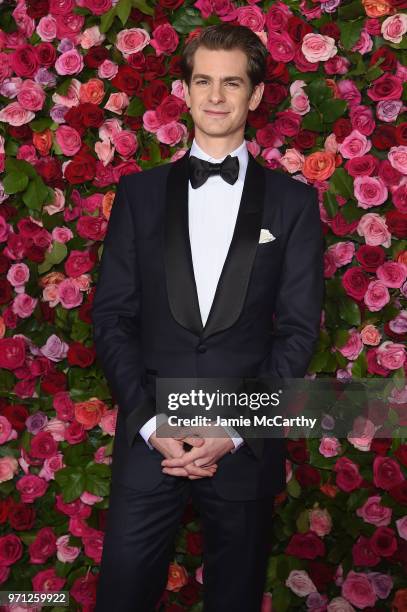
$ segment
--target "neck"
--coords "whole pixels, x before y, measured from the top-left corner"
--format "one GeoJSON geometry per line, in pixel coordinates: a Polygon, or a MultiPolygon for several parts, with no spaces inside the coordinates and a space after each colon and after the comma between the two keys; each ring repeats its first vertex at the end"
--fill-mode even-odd
{"type": "Polygon", "coordinates": [[[243,134],[232,135],[231,138],[225,139],[218,139],[211,137],[209,138],[204,135],[195,133],[195,140],[198,146],[208,155],[216,159],[224,157],[241,145],[244,140],[244,135],[243,134]]]}

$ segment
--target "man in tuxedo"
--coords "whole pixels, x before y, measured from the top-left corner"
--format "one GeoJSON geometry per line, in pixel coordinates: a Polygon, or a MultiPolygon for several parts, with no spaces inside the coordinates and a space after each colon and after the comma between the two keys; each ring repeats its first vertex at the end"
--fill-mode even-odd
{"type": "Polygon", "coordinates": [[[222,436],[159,437],[155,387],[156,377],[177,378],[304,377],[318,337],[323,293],[323,245],[316,189],[257,162],[248,149],[243,135],[248,112],[256,109],[263,95],[267,52],[259,37],[248,28],[224,23],[206,28],[185,46],[182,61],[184,95],[194,122],[195,136],[191,147],[170,163],[120,178],[106,236],[92,313],[97,354],[119,407],[113,454],[110,502],[95,611],[152,612],[165,588],[177,529],[190,494],[199,511],[203,527],[204,612],[260,612],[269,549],[274,496],[285,488],[285,445],[282,439],[241,438],[239,431],[225,430],[222,436]]]}

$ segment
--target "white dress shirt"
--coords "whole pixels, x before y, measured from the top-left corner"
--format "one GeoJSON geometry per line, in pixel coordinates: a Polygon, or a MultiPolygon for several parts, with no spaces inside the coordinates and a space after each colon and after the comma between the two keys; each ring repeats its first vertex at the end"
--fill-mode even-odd
{"type": "MultiPolygon", "coordinates": [[[[211,175],[200,188],[193,189],[189,181],[188,187],[188,205],[189,233],[194,273],[202,322],[205,326],[211,308],[219,279],[232,239],[243,189],[248,160],[248,152],[245,139],[240,146],[228,154],[239,157],[239,175],[237,180],[232,186],[219,175],[211,175]]],[[[194,138],[190,154],[213,163],[221,163],[226,156],[219,158],[211,157],[200,148],[194,138]]],[[[156,415],[147,421],[139,431],[149,447],[154,448],[148,441],[150,436],[156,429],[156,415]]],[[[235,448],[230,452],[234,452],[245,442],[233,428],[225,427],[227,432],[233,440],[235,448]]]]}

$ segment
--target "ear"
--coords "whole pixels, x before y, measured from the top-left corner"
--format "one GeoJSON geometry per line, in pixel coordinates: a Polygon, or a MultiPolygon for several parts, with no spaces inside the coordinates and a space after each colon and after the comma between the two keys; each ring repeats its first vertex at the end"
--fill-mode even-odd
{"type": "Polygon", "coordinates": [[[252,111],[256,109],[260,102],[262,98],[264,90],[264,82],[260,82],[254,89],[251,96],[249,104],[249,109],[252,111]]]}
{"type": "Polygon", "coordinates": [[[188,107],[190,107],[190,101],[189,88],[186,82],[187,81],[182,80],[183,89],[184,91],[184,95],[185,101],[188,107]]]}

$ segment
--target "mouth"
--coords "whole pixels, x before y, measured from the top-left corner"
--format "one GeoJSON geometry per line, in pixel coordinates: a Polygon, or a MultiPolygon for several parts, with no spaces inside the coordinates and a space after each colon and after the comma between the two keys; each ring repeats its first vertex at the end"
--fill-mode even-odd
{"type": "Polygon", "coordinates": [[[211,116],[218,117],[223,117],[227,115],[229,113],[227,112],[223,112],[213,111],[205,110],[204,112],[209,115],[211,116]]]}

